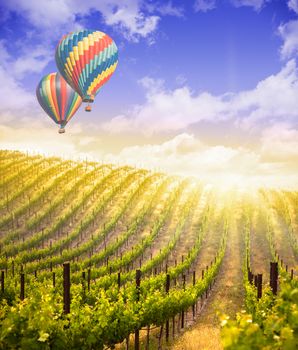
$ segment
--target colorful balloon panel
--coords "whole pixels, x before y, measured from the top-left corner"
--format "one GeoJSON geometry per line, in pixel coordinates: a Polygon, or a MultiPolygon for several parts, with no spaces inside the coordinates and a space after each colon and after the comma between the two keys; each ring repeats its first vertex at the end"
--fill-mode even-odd
{"type": "Polygon", "coordinates": [[[113,39],[103,32],[90,30],[82,30],[65,35],[60,41],[56,49],[56,63],[59,71],[64,78],[83,99],[83,101],[93,101],[92,96],[95,96],[103,85],[108,81],[116,69],[118,61],[118,49],[113,39]]]}
{"type": "Polygon", "coordinates": [[[68,85],[62,76],[58,73],[52,73],[43,77],[39,83],[36,90],[36,95],[39,103],[44,110],[50,117],[56,123],[64,127],[73,116],[81,105],[82,101],[81,97],[68,85]]]}

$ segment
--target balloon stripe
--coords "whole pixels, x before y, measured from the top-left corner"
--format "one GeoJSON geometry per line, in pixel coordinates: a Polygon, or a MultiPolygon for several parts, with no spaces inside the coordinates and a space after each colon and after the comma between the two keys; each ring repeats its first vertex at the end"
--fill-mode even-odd
{"type": "Polygon", "coordinates": [[[116,62],[114,65],[110,67],[105,71],[98,76],[92,84],[92,85],[90,88],[90,94],[96,94],[96,92],[97,90],[98,92],[102,85],[103,85],[109,80],[116,68],[117,64],[116,62]]]}
{"type": "Polygon", "coordinates": [[[55,109],[54,106],[52,95],[51,86],[51,76],[46,80],[45,84],[46,92],[48,98],[49,104],[49,106],[53,114],[58,123],[58,117],[55,109]]]}
{"type": "Polygon", "coordinates": [[[101,70],[99,66],[99,68],[98,70],[94,72],[94,77],[91,83],[91,80],[89,84],[88,91],[94,90],[94,88],[98,83],[101,78],[102,77],[106,74],[112,74],[115,70],[117,66],[118,61],[116,57],[115,56],[112,65],[109,64],[105,70],[101,70]]]}
{"type": "Polygon", "coordinates": [[[52,115],[52,119],[55,121],[57,120],[56,116],[53,111],[50,100],[48,97],[48,93],[47,92],[48,90],[47,85],[49,85],[49,78],[48,78],[44,80],[42,86],[42,93],[44,93],[46,97],[46,98],[45,102],[50,114],[52,115]]]}
{"type": "Polygon", "coordinates": [[[118,59],[117,53],[116,53],[108,59],[105,58],[109,55],[108,54],[109,50],[111,50],[111,47],[109,47],[103,51],[97,56],[96,55],[95,60],[101,62],[101,64],[96,63],[96,67],[89,76],[84,86],[84,90],[89,90],[88,87],[90,87],[97,76],[107,69],[108,65],[109,66],[119,60],[118,59]]]}
{"type": "Polygon", "coordinates": [[[63,78],[59,75],[59,78],[57,75],[57,77],[59,80],[61,91],[60,98],[61,96],[61,106],[60,110],[61,116],[61,120],[65,120],[66,118],[67,112],[66,108],[67,94],[67,84],[63,78]]]}
{"type": "Polygon", "coordinates": [[[56,120],[52,113],[47,100],[42,98],[43,94],[43,86],[42,88],[43,83],[42,80],[39,84],[36,92],[39,104],[40,104],[43,109],[51,118],[52,119],[56,122],[56,120]]]}
{"type": "Polygon", "coordinates": [[[70,119],[72,115],[72,113],[73,113],[76,102],[76,100],[74,97],[72,100],[71,98],[68,108],[68,115],[70,119]]]}
{"type": "MultiPolygon", "coordinates": [[[[100,45],[99,45],[92,50],[93,51],[92,54],[88,51],[88,59],[87,57],[85,61],[85,65],[84,67],[88,64],[90,64],[91,60],[93,60],[95,56],[96,54],[96,56],[101,52],[107,48],[112,44],[112,39],[106,35],[105,36],[101,42],[98,44],[102,44],[100,45]]],[[[90,47],[91,49],[91,44],[90,47]]]]}
{"type": "Polygon", "coordinates": [[[67,114],[68,116],[71,112],[73,100],[75,99],[75,92],[73,91],[68,91],[68,101],[66,107],[67,114]]]}
{"type": "MultiPolygon", "coordinates": [[[[61,114],[62,104],[61,100],[61,96],[58,95],[57,97],[58,109],[60,114],[61,114]]],[[[60,79],[59,79],[57,75],[55,77],[55,85],[56,89],[61,89],[60,79]]]]}
{"type": "Polygon", "coordinates": [[[77,97],[76,101],[75,99],[72,105],[72,107],[69,114],[68,113],[68,117],[66,121],[68,122],[72,117],[80,105],[81,103],[81,102],[77,97]]]}
{"type": "Polygon", "coordinates": [[[55,114],[58,121],[60,121],[61,117],[60,116],[59,109],[56,92],[56,85],[55,76],[52,75],[50,79],[50,85],[52,101],[52,106],[55,111],[55,114]]]}

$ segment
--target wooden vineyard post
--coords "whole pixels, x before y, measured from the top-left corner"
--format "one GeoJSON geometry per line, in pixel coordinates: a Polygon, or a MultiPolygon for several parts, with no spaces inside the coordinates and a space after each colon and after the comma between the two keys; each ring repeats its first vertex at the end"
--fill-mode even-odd
{"type": "MultiPolygon", "coordinates": [[[[169,294],[170,284],[170,276],[168,273],[166,276],[166,293],[169,294]]],[[[168,342],[169,338],[169,318],[166,322],[166,342],[168,342]]]]}
{"type": "Polygon", "coordinates": [[[54,289],[56,285],[56,280],[55,276],[56,278],[55,273],[54,271],[52,276],[53,278],[53,285],[54,289]]]}
{"type": "MultiPolygon", "coordinates": [[[[195,310],[196,304],[196,302],[195,302],[192,307],[193,315],[193,319],[195,319],[195,314],[196,308],[195,310]]],[[[197,272],[193,271],[193,286],[195,286],[196,280],[196,273],[197,272]]]]}
{"type": "Polygon", "coordinates": [[[86,274],[84,270],[82,273],[82,282],[83,296],[85,299],[86,293],[86,274]]]}
{"type": "Polygon", "coordinates": [[[1,292],[4,293],[5,287],[5,272],[3,269],[1,272],[1,292]]]}
{"type": "Polygon", "coordinates": [[[277,295],[278,277],[278,263],[276,262],[270,262],[270,286],[274,295],[277,295]]]}
{"type": "Polygon", "coordinates": [[[118,291],[120,289],[121,285],[121,274],[122,273],[118,272],[117,279],[118,291]]]}
{"type": "Polygon", "coordinates": [[[294,270],[292,268],[291,270],[291,280],[293,280],[294,274],[294,270]]]}
{"type": "Polygon", "coordinates": [[[91,276],[91,270],[89,267],[87,274],[87,280],[88,292],[90,292],[90,288],[91,276]]]}
{"type": "MultiPolygon", "coordinates": [[[[202,308],[203,304],[203,293],[201,296],[201,304],[200,308],[202,308]]],[[[205,272],[203,268],[202,273],[202,279],[203,281],[204,277],[205,272]]]]}
{"type": "Polygon", "coordinates": [[[257,289],[258,281],[258,275],[255,275],[254,278],[254,285],[257,289]]]}
{"type": "MultiPolygon", "coordinates": [[[[140,292],[141,274],[141,270],[139,269],[137,270],[136,271],[136,283],[137,301],[139,301],[140,296],[140,292]]],[[[140,348],[139,333],[139,329],[136,329],[135,332],[135,350],[139,350],[140,348]]]]}
{"type": "Polygon", "coordinates": [[[262,274],[258,274],[257,277],[257,297],[259,300],[262,296],[262,274]]]}
{"type": "MultiPolygon", "coordinates": [[[[206,300],[208,297],[208,288],[209,290],[208,286],[209,287],[207,284],[206,293],[206,300]]],[[[208,266],[206,266],[206,275],[208,272],[208,266]]]]}
{"type": "Polygon", "coordinates": [[[20,300],[24,300],[25,296],[25,276],[23,272],[20,275],[20,284],[21,282],[20,289],[20,300]]]}
{"type": "Polygon", "coordinates": [[[248,280],[251,285],[253,282],[253,275],[250,269],[248,271],[248,280]]]}
{"type": "MultiPolygon", "coordinates": [[[[213,280],[211,279],[209,286],[209,289],[211,292],[213,280]]],[[[211,269],[212,267],[213,262],[211,260],[210,267],[211,269]]]]}
{"type": "Polygon", "coordinates": [[[63,266],[63,293],[64,309],[64,313],[66,314],[70,313],[70,263],[64,263],[63,266]]]}
{"type": "MultiPolygon", "coordinates": [[[[184,310],[182,310],[181,315],[181,329],[185,328],[184,327],[184,310]]],[[[183,275],[183,290],[185,290],[185,287],[186,277],[187,276],[183,275]]]]}

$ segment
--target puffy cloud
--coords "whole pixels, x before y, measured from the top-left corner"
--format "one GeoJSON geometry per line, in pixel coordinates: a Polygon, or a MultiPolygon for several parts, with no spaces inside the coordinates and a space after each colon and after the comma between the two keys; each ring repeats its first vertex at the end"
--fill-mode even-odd
{"type": "MultiPolygon", "coordinates": [[[[260,11],[267,2],[272,1],[270,0],[230,0],[231,4],[236,7],[240,7],[244,6],[253,7],[255,11],[260,11]]],[[[199,11],[206,12],[215,9],[217,1],[215,0],[196,0],[194,4],[194,7],[195,11],[199,11]]]]}
{"type": "Polygon", "coordinates": [[[276,123],[270,127],[263,130],[261,138],[261,151],[265,158],[274,162],[293,162],[297,163],[298,157],[298,130],[294,128],[292,124],[286,123],[276,123]]]}
{"type": "Polygon", "coordinates": [[[122,159],[125,163],[133,164],[137,163],[141,165],[153,168],[160,168],[165,171],[182,175],[191,175],[198,174],[199,177],[203,173],[207,176],[211,173],[221,171],[225,171],[230,172],[234,165],[235,160],[239,170],[239,161],[241,160],[243,171],[247,171],[249,166],[243,158],[239,157],[239,153],[246,153],[246,156],[252,160],[255,156],[253,156],[248,152],[219,145],[215,146],[209,146],[203,143],[192,134],[182,133],[165,142],[158,144],[147,144],[140,146],[139,145],[124,148],[119,154],[113,156],[109,155],[114,161],[122,159]]]}
{"type": "Polygon", "coordinates": [[[29,51],[15,59],[12,58],[6,49],[4,41],[0,41],[0,52],[1,56],[0,67],[0,81],[2,82],[0,85],[0,118],[2,121],[7,120],[12,120],[16,118],[19,120],[28,115],[34,112],[37,105],[35,102],[35,98],[34,94],[26,89],[22,84],[19,79],[28,72],[39,72],[47,63],[47,58],[42,57],[40,62],[37,58],[44,51],[39,49],[38,46],[33,52],[32,58],[29,54],[29,51]]]}
{"type": "Polygon", "coordinates": [[[183,130],[195,124],[205,121],[216,124],[221,121],[232,121],[236,126],[248,129],[256,127],[259,122],[273,123],[277,120],[293,120],[298,117],[298,73],[295,61],[291,59],[282,69],[279,73],[270,76],[258,83],[254,89],[237,93],[228,93],[223,95],[215,96],[207,92],[195,94],[186,86],[169,91],[165,89],[162,81],[146,77],[140,81],[146,92],[146,102],[142,105],[135,106],[125,115],[119,115],[103,125],[104,130],[111,133],[134,132],[149,136],[156,134],[183,130]]]}
{"type": "Polygon", "coordinates": [[[32,25],[39,28],[50,28],[54,30],[57,26],[63,25],[63,23],[74,22],[75,18],[74,6],[71,11],[69,1],[62,0],[58,0],[46,1],[42,2],[37,0],[11,0],[5,4],[6,8],[11,12],[15,12],[27,18],[32,25]]]}
{"type": "MultiPolygon", "coordinates": [[[[214,145],[203,142],[194,134],[185,132],[179,134],[164,141],[127,146],[113,153],[104,150],[99,146],[106,142],[97,135],[86,132],[85,126],[78,123],[71,124],[71,132],[61,135],[57,135],[57,130],[44,123],[30,120],[30,130],[25,124],[12,127],[0,125],[0,149],[17,149],[25,151],[37,152],[49,155],[57,155],[68,158],[90,159],[118,164],[129,164],[134,166],[163,171],[173,174],[185,176],[193,176],[213,184],[249,186],[256,185],[276,186],[290,188],[297,188],[298,183],[297,174],[298,170],[297,166],[298,132],[289,124],[277,124],[264,130],[259,147],[227,146],[220,140],[214,145]]],[[[112,136],[113,142],[117,142],[117,137],[112,136]]]]}
{"type": "Polygon", "coordinates": [[[113,132],[117,132],[131,131],[140,132],[148,136],[157,133],[172,131],[182,130],[192,124],[205,120],[218,120],[218,116],[225,108],[224,104],[221,100],[207,93],[202,93],[197,96],[193,96],[189,88],[182,87],[172,91],[153,91],[149,90],[147,94],[147,100],[144,105],[136,106],[129,112],[129,116],[120,115],[114,118],[109,122],[105,123],[103,126],[106,131],[113,132]]]}
{"type": "Polygon", "coordinates": [[[203,11],[201,12],[206,12],[210,10],[215,9],[216,5],[216,0],[196,0],[194,4],[194,8],[196,12],[203,11]]]}
{"type": "Polygon", "coordinates": [[[172,2],[170,1],[166,3],[165,4],[164,1],[160,4],[157,4],[157,6],[155,8],[156,11],[162,15],[168,15],[178,17],[183,17],[184,15],[184,9],[181,7],[174,6],[172,2]]]}
{"type": "Polygon", "coordinates": [[[230,0],[232,4],[236,7],[248,6],[252,7],[257,11],[258,11],[266,4],[264,3],[271,1],[269,0],[230,0]]]}
{"type": "MultiPolygon", "coordinates": [[[[17,79],[22,79],[26,74],[31,73],[40,73],[48,64],[52,59],[52,53],[50,49],[46,47],[39,45],[32,47],[26,46],[20,49],[18,56],[16,58],[8,57],[7,60],[2,61],[3,66],[9,69],[9,73],[17,79]]],[[[1,48],[4,50],[4,47],[1,48]]]]}
{"type": "MultiPolygon", "coordinates": [[[[9,12],[15,12],[24,17],[36,28],[45,32],[50,36],[56,36],[61,29],[65,31],[75,28],[80,28],[80,22],[78,17],[82,18],[89,15],[95,11],[101,14],[106,24],[116,26],[128,39],[137,40],[141,37],[145,37],[156,30],[160,17],[155,15],[147,15],[142,10],[143,2],[139,0],[103,0],[99,1],[95,0],[91,0],[87,2],[83,2],[78,0],[56,0],[41,2],[37,0],[11,0],[5,4],[5,10],[9,12]]],[[[179,11],[169,4],[163,7],[165,12],[169,12],[173,15],[174,11],[179,11]]]]}
{"type": "Polygon", "coordinates": [[[247,127],[254,127],[257,121],[262,121],[267,123],[283,120],[295,120],[298,116],[298,102],[297,98],[298,90],[298,73],[296,63],[293,59],[285,65],[279,73],[270,76],[258,83],[255,89],[235,94],[231,105],[238,122],[247,127]]]}
{"type": "Polygon", "coordinates": [[[44,123],[33,119],[27,119],[27,126],[24,119],[20,126],[17,124],[13,127],[6,125],[0,125],[0,149],[6,149],[36,152],[47,155],[57,155],[61,157],[72,158],[85,158],[89,155],[84,150],[86,146],[93,141],[93,137],[83,135],[81,126],[78,124],[72,126],[72,133],[63,134],[62,136],[57,134],[57,129],[52,127],[47,126],[52,124],[50,120],[44,123]]]}
{"type": "Polygon", "coordinates": [[[288,7],[294,11],[298,14],[298,0],[289,0],[288,3],[288,7]]]}
{"type": "Polygon", "coordinates": [[[280,35],[284,42],[281,48],[281,55],[283,59],[285,59],[293,56],[297,54],[298,52],[298,20],[293,20],[279,26],[278,30],[280,35]]]}
{"type": "MultiPolygon", "coordinates": [[[[291,188],[297,188],[298,180],[296,174],[298,170],[297,166],[297,162],[285,161],[285,159],[281,162],[271,157],[270,152],[265,143],[266,137],[264,139],[264,144],[263,149],[255,151],[248,148],[240,147],[227,147],[219,143],[213,146],[206,144],[202,142],[192,134],[186,133],[182,133],[162,143],[154,144],[137,145],[125,148],[117,154],[106,154],[103,160],[110,162],[135,165],[183,176],[193,176],[213,184],[248,186],[253,185],[264,186],[277,186],[291,188]]],[[[276,148],[281,151],[280,146],[276,148]]]]}
{"type": "Polygon", "coordinates": [[[32,94],[27,91],[18,81],[14,79],[4,67],[0,66],[0,81],[2,82],[0,85],[0,113],[1,119],[9,113],[18,113],[25,110],[28,111],[29,108],[31,108],[33,99],[32,94]]]}
{"type": "Polygon", "coordinates": [[[122,2],[117,2],[122,5],[115,6],[113,10],[110,9],[110,6],[103,7],[99,6],[99,9],[102,13],[108,25],[118,26],[121,31],[125,34],[126,38],[131,39],[136,41],[140,37],[145,37],[154,32],[161,17],[152,15],[146,16],[140,9],[140,5],[138,1],[124,1],[122,2]]]}

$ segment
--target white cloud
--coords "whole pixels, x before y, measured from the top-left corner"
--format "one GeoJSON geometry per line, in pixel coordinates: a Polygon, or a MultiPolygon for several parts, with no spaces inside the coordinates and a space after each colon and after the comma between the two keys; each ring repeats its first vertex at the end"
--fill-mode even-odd
{"type": "Polygon", "coordinates": [[[28,105],[31,101],[31,94],[27,93],[25,89],[15,80],[11,77],[9,73],[2,67],[0,67],[0,81],[5,83],[0,83],[0,107],[2,111],[14,107],[23,108],[28,105]]]}
{"type": "Polygon", "coordinates": [[[206,12],[210,10],[215,9],[216,5],[216,0],[196,0],[194,4],[194,8],[196,12],[203,11],[201,12],[206,12]]]}
{"type": "Polygon", "coordinates": [[[247,171],[252,160],[256,157],[249,152],[239,149],[235,149],[219,145],[210,147],[199,140],[192,134],[183,133],[176,136],[171,139],[160,144],[146,144],[142,146],[133,146],[124,148],[119,154],[113,156],[109,155],[112,160],[117,161],[121,160],[126,163],[131,164],[139,164],[147,167],[156,168],[160,168],[165,171],[182,175],[186,175],[190,176],[195,174],[208,176],[208,174],[220,171],[224,171],[231,172],[235,160],[239,171],[239,162],[241,159],[238,154],[246,154],[245,157],[250,158],[249,165],[242,157],[241,166],[243,171],[247,171]]]}
{"type": "Polygon", "coordinates": [[[2,82],[0,85],[0,116],[1,120],[4,120],[16,118],[21,118],[25,113],[29,113],[34,104],[34,96],[25,89],[18,81],[14,79],[4,67],[0,65],[0,81],[2,82]]]}
{"type": "Polygon", "coordinates": [[[281,48],[281,55],[283,59],[286,59],[295,55],[297,55],[298,51],[298,20],[293,20],[279,26],[278,31],[284,42],[281,48]]]}
{"type": "Polygon", "coordinates": [[[239,122],[248,127],[253,127],[257,121],[265,121],[269,123],[280,120],[295,120],[298,116],[298,102],[297,98],[298,90],[298,72],[296,64],[293,59],[286,64],[278,74],[270,76],[258,83],[256,89],[235,94],[231,106],[232,109],[239,122]]]}
{"type": "Polygon", "coordinates": [[[52,59],[52,51],[48,47],[44,47],[40,45],[36,45],[38,46],[32,47],[25,46],[21,51],[20,49],[19,54],[15,60],[10,57],[10,59],[6,61],[6,64],[9,68],[10,72],[14,77],[18,79],[22,79],[26,74],[31,73],[40,73],[48,64],[52,59]]]}
{"type": "Polygon", "coordinates": [[[105,9],[101,8],[101,12],[103,13],[106,23],[113,26],[119,26],[119,27],[128,39],[136,40],[140,37],[145,37],[156,30],[158,22],[161,18],[158,16],[147,16],[142,12],[140,11],[138,1],[130,1],[126,4],[118,5],[114,11],[108,11],[105,9]]]}
{"type": "Polygon", "coordinates": [[[135,106],[128,116],[117,116],[103,126],[106,131],[115,132],[133,131],[140,132],[145,135],[150,136],[155,133],[159,133],[182,130],[191,124],[204,120],[218,120],[218,117],[225,107],[220,98],[216,98],[206,92],[194,97],[188,87],[182,87],[173,91],[147,92],[147,100],[145,104],[140,106],[135,106]]]}
{"type": "Polygon", "coordinates": [[[252,7],[257,11],[261,10],[261,8],[266,4],[264,3],[271,1],[269,0],[230,0],[232,4],[236,7],[238,7],[247,6],[252,7]]]}
{"type": "Polygon", "coordinates": [[[261,152],[269,159],[276,162],[278,161],[287,162],[292,161],[297,163],[298,159],[298,130],[294,128],[291,124],[287,123],[277,123],[266,129],[262,132],[261,141],[261,152]]]}
{"type": "Polygon", "coordinates": [[[71,10],[71,1],[59,0],[44,1],[34,0],[10,0],[6,5],[8,9],[26,17],[30,22],[33,25],[38,28],[50,28],[54,30],[56,26],[63,25],[63,23],[74,22],[75,18],[75,4],[73,4],[73,8],[71,10]]]}
{"type": "Polygon", "coordinates": [[[117,116],[103,125],[104,130],[111,133],[132,132],[141,133],[147,136],[175,131],[182,131],[194,124],[206,121],[216,124],[220,121],[231,121],[236,125],[248,129],[257,126],[257,121],[266,121],[266,123],[272,123],[277,120],[293,120],[298,117],[298,73],[295,61],[291,59],[280,72],[265,79],[257,84],[254,89],[237,93],[232,93],[216,96],[206,92],[195,94],[186,86],[169,91],[165,89],[162,81],[146,77],[141,82],[146,89],[146,102],[142,105],[135,106],[125,115],[117,116]]]}
{"type": "Polygon", "coordinates": [[[57,128],[49,127],[44,123],[30,119],[27,125],[23,122],[21,126],[17,124],[13,127],[6,125],[0,125],[0,149],[6,149],[36,152],[47,155],[57,155],[61,157],[72,158],[84,158],[88,155],[84,151],[84,146],[92,141],[92,137],[83,135],[80,124],[72,125],[72,133],[67,132],[62,135],[58,135],[57,128]],[[30,129],[27,128],[29,124],[30,129]]]}
{"type": "MultiPolygon", "coordinates": [[[[156,30],[160,17],[155,15],[146,15],[142,10],[143,2],[139,0],[103,0],[99,1],[95,0],[91,0],[87,2],[83,2],[79,0],[54,0],[50,1],[28,0],[11,0],[5,4],[8,11],[15,12],[24,17],[36,28],[45,32],[49,35],[56,36],[58,32],[62,29],[66,32],[75,28],[80,28],[78,16],[82,17],[90,15],[94,11],[101,13],[106,24],[118,27],[122,34],[128,38],[135,41],[142,37],[146,37],[156,30]]],[[[163,7],[164,11],[172,15],[179,10],[169,4],[163,7]]]]}
{"type": "Polygon", "coordinates": [[[288,7],[294,11],[298,14],[298,0],[289,0],[288,3],[288,7]]]}
{"type": "MultiPolygon", "coordinates": [[[[265,4],[272,0],[230,0],[230,2],[233,6],[238,7],[246,6],[249,7],[253,7],[254,10],[259,11],[263,8],[265,4]]],[[[207,11],[215,9],[217,4],[217,0],[196,0],[194,4],[194,8],[198,13],[198,11],[207,12],[207,11]]]]}
{"type": "MultiPolygon", "coordinates": [[[[248,148],[238,147],[228,147],[220,144],[212,146],[203,143],[192,134],[186,133],[181,133],[167,141],[157,144],[149,144],[126,147],[120,152],[116,154],[106,154],[104,160],[107,162],[135,165],[147,168],[164,171],[177,175],[188,176],[193,176],[213,184],[248,186],[252,185],[265,186],[277,186],[291,188],[297,188],[298,180],[296,173],[298,169],[297,164],[294,160],[285,160],[285,157],[281,163],[278,159],[272,157],[271,150],[266,148],[267,139],[264,135],[264,145],[262,149],[257,151],[253,151],[248,148]],[[287,169],[292,166],[291,172],[287,169]]],[[[285,155],[286,149],[281,149],[278,144],[276,151],[281,152],[285,155]]]]}
{"type": "Polygon", "coordinates": [[[20,56],[15,60],[10,56],[5,46],[4,41],[0,41],[0,81],[2,82],[0,85],[0,117],[2,121],[7,120],[11,120],[15,118],[19,120],[23,117],[35,111],[36,102],[35,101],[35,95],[24,88],[19,79],[23,77],[23,75],[29,71],[40,71],[47,62],[47,59],[39,61],[37,58],[41,52],[39,49],[33,50],[33,54],[31,58],[28,51],[24,56],[20,56]]]}
{"type": "Polygon", "coordinates": [[[166,15],[178,17],[183,17],[184,15],[184,9],[181,7],[174,6],[171,1],[169,1],[166,3],[165,4],[164,1],[160,4],[157,4],[155,8],[156,11],[162,15],[166,15]]]}

